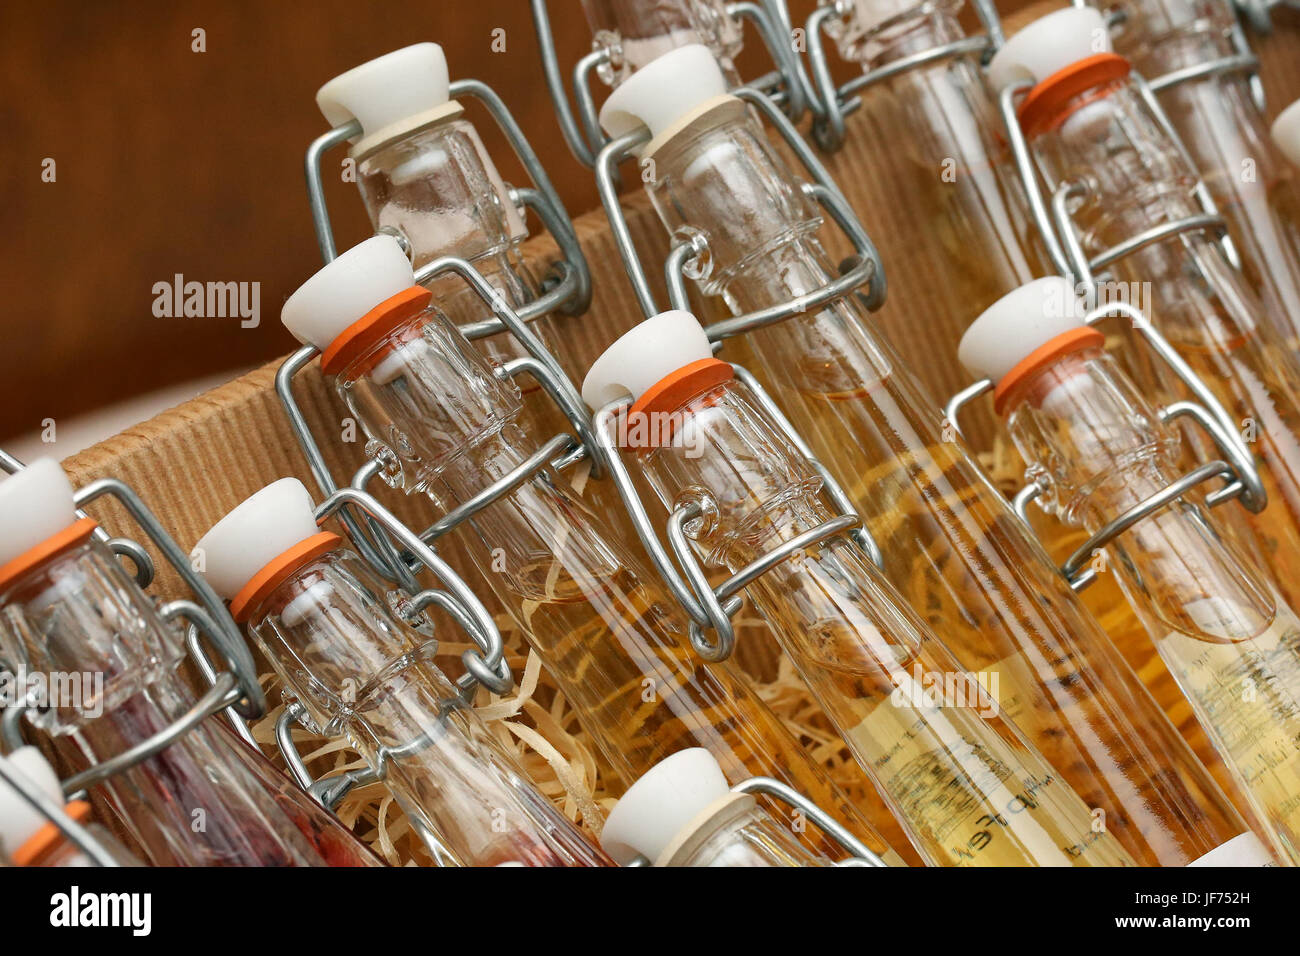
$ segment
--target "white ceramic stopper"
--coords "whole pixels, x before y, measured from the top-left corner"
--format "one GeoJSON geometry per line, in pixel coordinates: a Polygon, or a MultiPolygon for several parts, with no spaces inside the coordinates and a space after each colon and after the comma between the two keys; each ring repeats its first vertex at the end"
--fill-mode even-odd
{"type": "Polygon", "coordinates": [[[1300,99],[1284,109],[1275,120],[1271,128],[1271,134],[1279,148],[1291,163],[1300,167],[1300,99]]]}
{"type": "Polygon", "coordinates": [[[363,64],[332,79],[317,91],[316,101],[326,119],[336,127],[356,118],[362,126],[362,138],[371,136],[390,126],[449,102],[449,73],[444,53],[439,45],[428,42],[406,47],[363,64]]]}
{"type": "Polygon", "coordinates": [[[361,242],[320,269],[288,298],[282,307],[281,322],[299,341],[324,350],[345,330],[385,300],[415,285],[412,267],[396,238],[386,235],[378,235],[361,242]]]}
{"type": "Polygon", "coordinates": [[[975,376],[998,381],[1035,350],[1063,333],[1083,326],[1087,310],[1072,283],[1060,276],[1033,280],[1004,296],[983,312],[967,330],[959,343],[958,358],[962,365],[975,376]]]}
{"type": "Polygon", "coordinates": [[[0,565],[5,564],[76,522],[77,518],[72,485],[60,465],[51,458],[40,458],[15,474],[0,480],[0,565]]]}
{"type": "Polygon", "coordinates": [[[698,320],[691,313],[680,310],[670,310],[647,319],[622,336],[600,355],[584,379],[582,390],[583,400],[594,410],[629,394],[636,401],[652,386],[668,375],[696,361],[712,357],[712,348],[698,320]]]}
{"type": "Polygon", "coordinates": [[[988,81],[998,92],[1012,83],[1025,80],[1038,83],[1076,62],[1101,53],[1112,52],[1112,46],[1103,14],[1095,8],[1070,7],[1050,14],[1030,24],[1006,41],[988,64],[988,81]]]}
{"type": "Polygon", "coordinates": [[[658,137],[678,120],[706,101],[724,95],[727,91],[725,79],[712,53],[702,44],[689,44],[666,53],[637,71],[612,92],[601,109],[599,119],[602,126],[610,136],[616,138],[645,125],[654,137],[658,137]]]}
{"type": "Polygon", "coordinates": [[[232,599],[262,568],[288,549],[319,532],[314,516],[314,502],[304,485],[297,478],[284,478],[265,487],[244,501],[212,527],[197,543],[195,550],[201,552],[205,578],[222,598],[232,599]]]}
{"type": "Polygon", "coordinates": [[[717,760],[704,748],[691,748],[674,754],[655,765],[627,790],[608,815],[601,837],[602,848],[618,863],[627,863],[639,853],[653,862],[695,818],[711,805],[731,791],[717,760]]]}
{"type": "MultiPolygon", "coordinates": [[[[49,820],[35,809],[13,788],[0,780],[0,844],[5,852],[11,855],[36,834],[49,820]]],[[[12,768],[37,786],[47,796],[61,806],[65,804],[61,786],[55,771],[35,747],[25,746],[0,759],[7,769],[12,768]]]]}

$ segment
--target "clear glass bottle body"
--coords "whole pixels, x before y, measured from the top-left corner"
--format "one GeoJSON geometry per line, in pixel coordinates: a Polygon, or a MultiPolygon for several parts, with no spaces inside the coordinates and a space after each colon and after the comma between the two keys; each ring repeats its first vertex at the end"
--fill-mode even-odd
{"type": "Polygon", "coordinates": [[[437,648],[427,621],[420,631],[396,617],[385,587],[355,553],[340,549],[322,556],[296,572],[263,601],[251,616],[249,629],[278,674],[303,705],[311,722],[325,735],[344,735],[373,769],[384,773],[384,782],[420,832],[433,833],[435,858],[447,848],[461,865],[492,866],[508,860],[534,866],[612,866],[527,780],[509,755],[498,746],[476,715],[459,700],[454,687],[432,660],[437,648]]]}
{"type": "MultiPolygon", "coordinates": [[[[1108,564],[1209,735],[1237,777],[1282,857],[1300,863],[1300,657],[1300,620],[1272,584],[1219,530],[1201,495],[1194,492],[1136,524],[1114,542],[1108,564]]],[[[1034,478],[1048,487],[1043,506],[1091,533],[1167,485],[1179,475],[1176,437],[1106,354],[1094,349],[1065,357],[1022,385],[1012,397],[1008,426],[1034,478]]]]}
{"type": "MultiPolygon", "coordinates": [[[[924,304],[926,328],[951,335],[953,344],[974,315],[1011,290],[1051,270],[1030,217],[1004,137],[998,135],[1002,122],[980,71],[978,51],[908,68],[865,90],[846,149],[869,155],[874,185],[864,186],[881,194],[907,196],[907,204],[881,202],[858,211],[874,230],[887,235],[893,256],[886,264],[891,293],[879,317],[888,323],[896,311],[924,304]]],[[[836,39],[840,54],[869,72],[916,54],[960,40],[968,34],[957,20],[963,0],[858,0],[836,39]]],[[[949,395],[965,386],[953,349],[950,372],[935,368],[930,378],[949,395]]]]}
{"type": "MultiPolygon", "coordinates": [[[[998,672],[1002,707],[1090,806],[1105,809],[1110,830],[1140,863],[1182,866],[1243,831],[1239,816],[1003,497],[987,479],[933,402],[885,342],[868,331],[868,318],[857,300],[849,298],[753,331],[742,338],[754,371],[849,496],[883,551],[886,575],[968,670],[998,672]]],[[[721,296],[733,314],[771,306],[822,287],[837,273],[813,234],[817,222],[796,183],[744,112],[718,110],[656,150],[651,197],[670,233],[703,232],[711,253],[697,277],[705,294],[721,296]]]]}
{"type": "MultiPolygon", "coordinates": [[[[438,258],[452,255],[471,262],[511,308],[519,309],[539,296],[539,287],[519,248],[528,235],[526,225],[473,125],[453,114],[377,145],[356,158],[357,181],[375,231],[399,233],[409,241],[413,265],[417,269],[438,258]]],[[[427,284],[442,309],[459,325],[493,317],[487,305],[459,276],[447,275],[427,284]]],[[[488,357],[501,362],[527,354],[507,330],[479,341],[488,357]]],[[[552,317],[542,316],[529,324],[549,348],[556,334],[552,317]]]]}
{"type": "MultiPolygon", "coordinates": [[[[733,668],[706,666],[690,648],[684,617],[622,541],[608,534],[587,509],[566,492],[548,467],[472,518],[464,538],[484,578],[535,649],[601,751],[607,765],[627,787],[666,756],[691,745],[709,749],[733,784],[752,776],[774,776],[841,817],[877,851],[897,859],[766,706],[745,685],[733,668]]],[[[409,491],[424,491],[441,510],[448,510],[516,468],[537,450],[540,441],[518,422],[517,400],[441,315],[429,311],[411,321],[424,330],[416,339],[398,329],[388,344],[404,370],[382,385],[358,371],[368,363],[360,359],[338,377],[337,387],[370,436],[404,435],[410,440],[393,446],[400,457],[388,478],[409,491]]],[[[817,837],[818,846],[833,855],[838,847],[817,837]]]]}
{"type": "MultiPolygon", "coordinates": [[[[1180,82],[1159,92],[1160,103],[1187,148],[1220,211],[1227,219],[1248,280],[1286,321],[1289,345],[1295,346],[1300,336],[1300,196],[1292,169],[1273,144],[1264,117],[1254,103],[1246,73],[1239,71],[1180,82]]],[[[1124,0],[1116,6],[1126,15],[1113,36],[1116,48],[1149,80],[1236,54],[1231,38],[1234,17],[1228,5],[1211,0],[1124,0]]]]}
{"type": "MultiPolygon", "coordinates": [[[[102,675],[102,693],[27,716],[36,727],[49,734],[61,760],[72,774],[119,754],[175,722],[194,702],[176,671],[183,656],[176,634],[159,620],[154,609],[107,548],[93,539],[29,572],[0,597],[0,641],[9,662],[30,672],[102,675]]],[[[156,755],[92,788],[91,799],[103,810],[107,807],[153,865],[325,865],[320,853],[292,819],[267,800],[266,791],[213,719],[208,719],[156,755]]]]}
{"type": "MultiPolygon", "coordinates": [[[[1270,502],[1264,513],[1246,518],[1277,583],[1293,605],[1300,602],[1300,378],[1300,359],[1280,332],[1277,316],[1249,289],[1241,273],[1231,267],[1210,235],[1195,231],[1144,247],[1110,266],[1114,281],[1126,285],[1154,324],[1220,400],[1266,467],[1261,470],[1270,502]]],[[[1121,80],[1084,93],[1061,125],[1037,137],[1032,144],[1049,185],[1080,183],[1086,192],[1072,210],[1084,250],[1091,256],[1152,227],[1201,212],[1191,192],[1195,179],[1129,82],[1121,80]]],[[[1126,368],[1140,384],[1168,396],[1179,391],[1170,371],[1135,361],[1126,368]]]]}
{"type": "Polygon", "coordinates": [[[611,86],[616,86],[632,73],[671,50],[684,45],[698,43],[709,47],[717,58],[730,86],[740,85],[733,59],[740,51],[743,42],[741,25],[727,12],[725,0],[656,0],[652,4],[640,0],[582,0],[582,6],[593,35],[593,49],[617,48],[620,54],[616,63],[602,65],[598,70],[601,79],[611,86]]]}
{"type": "MultiPolygon", "coordinates": [[[[907,829],[919,851],[932,865],[1129,865],[1132,861],[1112,835],[1095,827],[1088,807],[971,682],[961,695],[925,696],[926,680],[950,684],[963,672],[897,593],[846,537],[837,535],[797,552],[756,579],[745,591],[764,616],[858,760],[907,829]]],[[[734,573],[772,549],[832,518],[815,494],[821,482],[748,398],[742,384],[717,386],[678,410],[686,417],[669,443],[642,458],[647,474],[668,509],[697,504],[704,514],[687,529],[701,557],[734,573]]]]}

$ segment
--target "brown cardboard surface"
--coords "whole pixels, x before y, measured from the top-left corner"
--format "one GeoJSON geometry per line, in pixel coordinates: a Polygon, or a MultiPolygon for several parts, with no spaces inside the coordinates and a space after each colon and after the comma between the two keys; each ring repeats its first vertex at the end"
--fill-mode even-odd
{"type": "MultiPolygon", "coordinates": [[[[65,461],[73,480],[82,483],[99,476],[113,475],[133,485],[187,550],[214,521],[246,496],[275,479],[294,474],[316,490],[273,388],[276,362],[171,410],[65,461]]],[[[933,321],[933,310],[927,308],[927,289],[942,281],[942,265],[910,260],[897,252],[909,248],[908,232],[920,225],[908,218],[907,198],[872,177],[873,151],[891,147],[853,135],[862,118],[854,115],[846,148],[825,161],[878,243],[891,281],[891,302],[879,318],[880,326],[940,400],[967,381],[955,362],[956,343],[965,323],[951,329],[933,321]]],[[[582,318],[562,319],[562,339],[570,350],[570,366],[584,369],[607,343],[641,319],[602,210],[581,215],[576,224],[595,282],[591,310],[582,318]]],[[[349,445],[337,439],[347,412],[313,365],[298,378],[297,391],[305,415],[320,440],[336,480],[346,482],[363,461],[364,437],[349,445]]],[[[1273,37],[1253,37],[1261,57],[1271,116],[1300,95],[1300,16],[1279,10],[1273,37]]],[[[1122,649],[1190,739],[1199,736],[1190,714],[1153,651],[1140,637],[1124,636],[1122,649]]],[[[638,188],[623,199],[631,231],[663,298],[660,263],[668,245],[638,188]]],[[[430,509],[386,489],[380,497],[414,526],[423,527],[430,519],[430,509]]],[[[475,579],[453,538],[439,546],[473,585],[475,579]]],[[[161,596],[178,597],[180,579],[165,567],[154,590],[161,596]]],[[[95,508],[117,534],[136,535],[121,514],[95,508]]],[[[531,261],[543,263],[555,252],[549,241],[535,240],[527,248],[531,261]]],[[[976,447],[989,447],[989,434],[971,435],[976,447]]],[[[1196,749],[1212,763],[1202,737],[1196,749]]],[[[968,322],[986,303],[973,303],[968,322]]],[[[1034,8],[1037,13],[1060,5],[1049,4],[1034,8]]],[[[1023,14],[1008,19],[1013,29],[1023,14]]]]}

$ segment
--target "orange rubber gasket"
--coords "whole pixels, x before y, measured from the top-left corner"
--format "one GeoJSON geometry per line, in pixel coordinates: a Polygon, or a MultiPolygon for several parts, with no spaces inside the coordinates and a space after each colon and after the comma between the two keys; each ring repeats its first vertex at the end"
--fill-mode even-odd
{"type": "Polygon", "coordinates": [[[249,580],[230,602],[230,612],[235,621],[242,624],[256,607],[289,577],[312,560],[339,547],[342,540],[337,534],[321,532],[299,542],[271,560],[249,580]]]}
{"type": "Polygon", "coordinates": [[[1082,106],[1105,94],[1080,102],[1074,101],[1082,94],[1101,85],[1127,76],[1131,71],[1131,63],[1116,53],[1100,53],[1078,61],[1051,75],[1033,87],[1022,101],[1017,114],[1023,132],[1028,139],[1054,127],[1082,106]]]}
{"type": "MultiPolygon", "coordinates": [[[[11,858],[14,864],[21,867],[40,866],[45,858],[67,839],[53,822],[45,822],[37,832],[18,848],[11,858]]],[[[83,823],[91,814],[91,805],[84,801],[72,801],[64,807],[64,812],[77,823],[83,823]]]]}
{"type": "MultiPolygon", "coordinates": [[[[716,386],[734,378],[734,371],[730,364],[714,358],[706,358],[688,364],[665,376],[644,392],[640,398],[628,409],[627,417],[673,412],[690,400],[716,386]]],[[[654,438],[669,438],[671,435],[651,435],[646,445],[627,441],[627,448],[655,447],[654,438]]]]}
{"type": "Polygon", "coordinates": [[[1005,404],[1016,388],[1037,372],[1066,355],[1089,348],[1100,348],[1105,344],[1105,336],[1092,327],[1081,327],[1062,333],[1037,348],[1013,367],[996,385],[993,398],[994,411],[999,415],[1003,414],[1005,404]]]}
{"type": "MultiPolygon", "coordinates": [[[[426,309],[432,297],[432,292],[419,286],[413,286],[398,293],[376,306],[337,336],[321,354],[321,368],[326,375],[336,375],[346,369],[359,357],[364,355],[393,331],[398,326],[426,309]]],[[[367,366],[361,372],[369,371],[389,349],[383,349],[370,356],[367,366]]]]}
{"type": "Polygon", "coordinates": [[[79,520],[25,552],[14,558],[0,567],[0,591],[33,569],[85,542],[99,526],[94,519],[87,517],[79,520]]]}

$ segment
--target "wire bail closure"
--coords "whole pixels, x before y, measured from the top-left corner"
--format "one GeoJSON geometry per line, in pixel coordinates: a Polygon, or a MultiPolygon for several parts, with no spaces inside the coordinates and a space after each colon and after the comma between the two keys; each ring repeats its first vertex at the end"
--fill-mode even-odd
{"type": "Polygon", "coordinates": [[[822,481],[822,488],[838,515],[787,541],[743,567],[715,589],[691,547],[685,525],[701,515],[698,504],[681,505],[670,514],[666,528],[669,550],[659,540],[655,526],[617,447],[617,420],[631,404],[629,399],[618,399],[596,412],[595,431],[600,451],[638,536],[657,573],[690,619],[689,631],[692,647],[703,660],[716,663],[728,659],[735,649],[735,631],[732,619],[744,602],[739,594],[755,579],[794,554],[839,534],[845,534],[877,568],[883,563],[880,550],[837,482],[817,459],[772,398],[745,367],[731,363],[736,378],[748,387],[760,408],[774,420],[822,481]]]}
{"type": "MultiPolygon", "coordinates": [[[[555,44],[547,0],[531,0],[531,7],[546,81],[563,135],[573,155],[586,167],[592,168],[609,141],[599,123],[598,109],[591,91],[591,74],[602,67],[619,65],[622,55],[618,46],[600,46],[579,59],[572,72],[573,100],[577,103],[576,118],[566,87],[555,44]]],[[[776,69],[732,92],[739,95],[739,89],[752,88],[765,93],[782,106],[792,121],[798,122],[806,110],[818,108],[811,86],[793,46],[788,15],[781,0],[747,0],[727,4],[726,14],[743,27],[746,20],[754,26],[776,69]]]]}
{"type": "MultiPolygon", "coordinates": [[[[806,195],[818,203],[850,240],[855,252],[843,274],[823,288],[773,307],[714,322],[703,328],[713,342],[804,313],[855,293],[862,295],[866,307],[873,312],[883,304],[887,289],[885,273],[878,251],[826,169],[792,123],[768,96],[743,86],[731,94],[755,107],[774,126],[813,180],[802,185],[806,195]],[[866,284],[866,294],[857,292],[866,284]]],[[[647,128],[643,127],[610,141],[598,154],[595,167],[598,190],[620,254],[643,315],[652,316],[659,312],[644,266],[637,252],[618,195],[617,168],[651,137],[647,128]]],[[[707,241],[698,234],[674,244],[664,264],[669,294],[675,308],[689,309],[683,271],[688,262],[707,251],[707,241]]]]}
{"type": "Polygon", "coordinates": [[[972,4],[985,30],[983,34],[966,37],[926,50],[913,53],[856,77],[838,87],[832,77],[826,42],[835,23],[841,24],[855,13],[853,0],[837,0],[837,2],[817,7],[806,20],[806,33],[811,71],[815,119],[812,126],[812,138],[825,152],[835,152],[843,146],[846,135],[846,118],[863,105],[862,94],[866,89],[903,72],[932,63],[975,54],[984,63],[1004,41],[1000,20],[991,0],[972,0],[972,4]]]}
{"type": "MultiPolygon", "coordinates": [[[[317,348],[305,345],[284,362],[276,374],[276,390],[317,483],[326,498],[326,506],[344,522],[358,551],[379,575],[401,586],[418,601],[426,595],[416,579],[416,571],[424,565],[452,589],[460,603],[428,597],[453,614],[476,641],[484,657],[467,651],[465,680],[471,677],[497,694],[506,692],[512,684],[501,657],[501,638],[489,616],[482,622],[477,637],[472,622],[478,615],[467,611],[469,604],[443,573],[465,585],[436,555],[430,545],[453,528],[506,495],[548,466],[560,471],[588,458],[593,478],[604,475],[603,462],[587,454],[594,445],[593,434],[579,394],[556,361],[526,323],[470,262],[456,257],[443,257],[430,262],[416,274],[421,283],[446,275],[457,275],[488,305],[503,328],[507,329],[530,353],[498,367],[497,374],[507,379],[525,373],[533,377],[569,420],[578,436],[559,433],[520,465],[416,535],[381,506],[365,490],[383,470],[383,464],[373,457],[356,472],[349,487],[339,488],[294,396],[291,379],[318,355],[317,348]],[[350,508],[355,504],[368,514],[363,524],[350,508]]],[[[471,695],[472,683],[464,683],[461,690],[471,695]]],[[[467,587],[464,592],[477,604],[467,587]]]]}
{"type": "MultiPolygon", "coordinates": [[[[1060,569],[1073,590],[1080,591],[1096,581],[1096,572],[1086,565],[1095,551],[1104,547],[1128,529],[1204,482],[1222,478],[1223,485],[1206,495],[1206,503],[1212,508],[1234,499],[1251,513],[1259,513],[1267,505],[1267,494],[1254,459],[1223,405],[1138,308],[1118,301],[1093,309],[1085,318],[1086,326],[1095,326],[1107,318],[1127,317],[1156,355],[1168,365],[1193,396],[1193,400],[1178,400],[1158,409],[1159,418],[1164,425],[1186,417],[1201,427],[1208,435],[1223,458],[1204,463],[1107,523],[1072,554],[1060,569]]],[[[992,379],[979,380],[953,396],[945,407],[946,420],[960,433],[959,417],[963,406],[996,387],[992,379]]],[[[1045,486],[1032,482],[1021,489],[1012,501],[1019,518],[1029,525],[1028,504],[1045,493],[1045,486]]]]}
{"type": "MultiPolygon", "coordinates": [[[[192,567],[187,556],[133,489],[119,479],[100,478],[74,493],[77,514],[84,516],[84,507],[100,497],[115,497],[199,600],[180,599],[161,604],[156,610],[164,624],[187,623],[186,648],[209,683],[209,689],[176,721],[119,754],[94,765],[62,782],[65,795],[75,795],[160,753],[206,719],[226,709],[234,727],[248,736],[243,720],[265,713],[265,700],[253,658],[237,626],[212,588],[192,567]],[[204,638],[218,650],[226,669],[217,670],[201,647],[204,638]]],[[[126,538],[112,538],[101,528],[97,536],[117,554],[130,557],[136,569],[136,581],[143,588],[153,580],[154,564],[146,551],[136,542],[126,538]]],[[[0,775],[99,865],[116,865],[102,850],[95,851],[80,838],[88,835],[71,820],[49,815],[8,773],[0,775]],[[64,823],[74,823],[72,831],[64,823]]],[[[7,707],[0,728],[6,751],[24,745],[21,717],[28,704],[24,702],[7,707]]],[[[0,451],[0,467],[13,474],[24,466],[15,457],[0,451]]]]}
{"type": "MultiPolygon", "coordinates": [[[[527,320],[554,311],[570,315],[581,315],[589,308],[591,297],[590,271],[563,202],[522,130],[500,96],[488,85],[476,79],[460,79],[449,84],[449,96],[453,99],[468,97],[481,101],[504,135],[532,183],[532,187],[507,187],[509,197],[522,211],[532,209],[559,248],[560,258],[554,263],[552,275],[545,280],[545,293],[519,312],[527,320]]],[[[352,120],[317,137],[306,149],[304,168],[309,204],[318,245],[324,262],[328,263],[338,256],[324,189],[322,167],[324,153],[361,134],[360,122],[352,120]]],[[[504,331],[501,322],[488,320],[467,325],[460,330],[467,338],[474,339],[504,331]]],[[[409,254],[409,245],[403,236],[396,236],[409,254]]],[[[417,270],[417,282],[427,281],[417,270]]]]}

